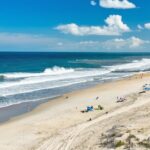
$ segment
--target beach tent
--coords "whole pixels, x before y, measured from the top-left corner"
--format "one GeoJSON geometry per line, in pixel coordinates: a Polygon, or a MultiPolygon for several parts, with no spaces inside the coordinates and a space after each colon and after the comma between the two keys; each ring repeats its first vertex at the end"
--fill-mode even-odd
{"type": "Polygon", "coordinates": [[[145,87],[144,90],[146,91],[150,91],[150,87],[145,87]]]}
{"type": "Polygon", "coordinates": [[[144,85],[143,89],[146,91],[150,91],[150,84],[145,84],[147,85],[144,85]]]}
{"type": "Polygon", "coordinates": [[[93,106],[87,106],[87,111],[93,111],[93,106]]]}

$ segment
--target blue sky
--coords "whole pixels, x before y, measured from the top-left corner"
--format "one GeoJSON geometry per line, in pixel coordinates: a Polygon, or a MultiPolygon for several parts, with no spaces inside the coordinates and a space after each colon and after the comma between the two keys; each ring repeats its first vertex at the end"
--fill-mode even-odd
{"type": "Polygon", "coordinates": [[[150,5],[150,0],[59,0],[61,1],[53,0],[6,0],[1,2],[0,7],[0,51],[79,51],[83,52],[90,51],[150,51],[150,17],[149,13],[150,5]]]}

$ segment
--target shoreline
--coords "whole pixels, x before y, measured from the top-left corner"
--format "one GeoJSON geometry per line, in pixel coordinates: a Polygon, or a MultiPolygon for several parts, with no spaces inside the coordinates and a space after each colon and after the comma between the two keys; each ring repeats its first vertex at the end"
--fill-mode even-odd
{"type": "Polygon", "coordinates": [[[6,106],[0,108],[0,124],[3,123],[7,122],[8,121],[14,119],[12,118],[16,118],[25,114],[31,112],[38,107],[40,107],[40,105],[50,102],[54,100],[54,101],[65,96],[66,95],[75,94],[79,92],[79,91],[83,91],[89,89],[95,88],[100,85],[100,86],[104,84],[110,83],[118,81],[123,80],[130,77],[134,76],[135,75],[130,75],[132,76],[122,77],[112,80],[108,80],[92,85],[88,85],[90,86],[83,87],[80,89],[76,89],[72,91],[70,91],[59,96],[54,97],[52,98],[41,100],[35,101],[37,100],[33,101],[27,101],[14,104],[6,106]]]}
{"type": "MultiPolygon", "coordinates": [[[[4,118],[5,116],[0,117],[0,121],[0,125],[9,122],[20,119],[21,118],[25,116],[27,116],[35,112],[36,114],[40,109],[40,111],[44,111],[42,110],[43,106],[45,109],[45,105],[51,105],[49,106],[57,105],[57,104],[65,102],[67,99],[65,98],[72,95],[76,95],[76,94],[80,95],[80,93],[82,94],[84,92],[91,90],[96,89],[102,86],[104,86],[115,83],[124,81],[125,80],[129,80],[137,76],[139,76],[142,74],[140,73],[129,76],[120,78],[113,80],[108,81],[100,83],[97,84],[92,86],[81,89],[75,90],[55,97],[47,100],[41,101],[43,100],[37,101],[32,101],[26,102],[15,104],[5,107],[0,108],[0,113],[3,113],[3,109],[5,114],[5,110],[6,112],[7,118],[4,118]],[[21,110],[17,111],[13,116],[12,113],[14,110],[16,110],[16,107],[18,110],[21,105],[21,109],[24,109],[20,111],[21,110]],[[10,114],[7,114],[7,110],[8,112],[10,108],[11,109],[10,114]],[[30,107],[30,110],[28,110],[28,103],[30,107]],[[2,118],[4,119],[1,120],[1,118],[2,118]]],[[[150,74],[149,72],[147,72],[143,75],[150,74]]],[[[96,95],[95,98],[97,97],[96,95]]]]}
{"type": "MultiPolygon", "coordinates": [[[[150,73],[145,73],[142,79],[140,74],[139,74],[119,80],[106,83],[78,91],[71,92],[51,101],[42,104],[38,106],[30,112],[21,115],[16,117],[14,117],[4,123],[0,124],[0,133],[1,131],[0,140],[2,140],[0,145],[0,149],[6,149],[24,150],[28,149],[31,150],[35,149],[44,150],[43,145],[47,145],[54,137],[54,141],[62,138],[64,139],[66,138],[62,136],[68,136],[64,132],[70,133],[74,133],[68,131],[73,129],[78,130],[78,126],[87,125],[89,121],[88,121],[91,117],[93,123],[96,118],[102,117],[108,114],[111,116],[112,113],[121,108],[129,106],[135,102],[139,92],[142,91],[142,86],[150,81],[150,73]],[[84,113],[79,112],[87,107],[85,106],[94,106],[95,109],[99,104],[105,109],[101,111],[96,111],[84,113]],[[116,103],[116,96],[121,97],[126,97],[128,101],[121,103],[116,103]],[[96,98],[98,95],[99,99],[97,101],[96,98]]],[[[55,142],[53,146],[55,146],[59,143],[55,142]]],[[[72,141],[70,144],[72,145],[72,141]]]]}

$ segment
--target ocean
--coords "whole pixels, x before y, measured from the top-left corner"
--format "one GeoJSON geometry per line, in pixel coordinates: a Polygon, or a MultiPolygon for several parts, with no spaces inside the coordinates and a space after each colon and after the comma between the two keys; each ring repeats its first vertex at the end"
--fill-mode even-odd
{"type": "Polygon", "coordinates": [[[65,93],[89,87],[101,83],[126,77],[134,74],[140,72],[150,71],[150,53],[54,53],[36,53],[28,52],[30,53],[5,52],[1,52],[0,55],[0,108],[23,103],[26,102],[41,101],[41,102],[61,95],[65,93]]]}

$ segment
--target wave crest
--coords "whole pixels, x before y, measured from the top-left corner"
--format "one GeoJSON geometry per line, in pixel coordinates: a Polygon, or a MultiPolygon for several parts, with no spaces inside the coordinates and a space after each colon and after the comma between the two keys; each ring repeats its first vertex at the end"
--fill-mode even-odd
{"type": "Polygon", "coordinates": [[[53,68],[48,68],[44,70],[44,73],[50,75],[61,74],[74,72],[74,69],[71,68],[67,69],[63,67],[54,66],[53,68]]]}
{"type": "Polygon", "coordinates": [[[6,79],[22,78],[33,77],[35,77],[47,75],[55,75],[69,73],[74,72],[74,69],[70,68],[69,69],[62,67],[55,66],[52,68],[46,68],[43,72],[39,73],[30,73],[20,72],[12,73],[0,74],[0,77],[2,77],[6,79]]]}
{"type": "Polygon", "coordinates": [[[135,60],[130,63],[120,64],[121,65],[106,66],[106,69],[107,67],[110,71],[115,72],[121,71],[122,72],[126,71],[128,72],[133,71],[133,72],[149,70],[150,68],[150,59],[144,59],[146,58],[139,60],[135,60]]]}

